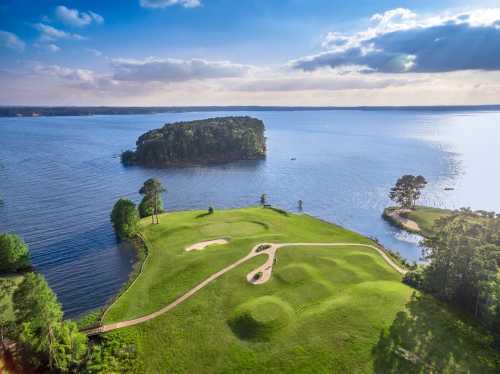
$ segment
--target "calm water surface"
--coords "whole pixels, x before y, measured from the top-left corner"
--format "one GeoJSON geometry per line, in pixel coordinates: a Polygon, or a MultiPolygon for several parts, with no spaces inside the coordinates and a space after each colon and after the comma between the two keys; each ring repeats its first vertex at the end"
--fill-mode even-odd
{"type": "Polygon", "coordinates": [[[383,208],[388,205],[387,193],[398,177],[404,173],[423,174],[430,183],[423,197],[424,203],[434,206],[454,208],[463,206],[500,211],[500,199],[496,196],[500,179],[500,112],[478,112],[464,113],[409,111],[311,111],[307,112],[188,113],[152,115],[0,119],[0,195],[4,198],[0,210],[0,230],[20,233],[30,246],[35,266],[43,272],[61,300],[67,316],[73,317],[104,304],[121,286],[129,274],[134,252],[117,244],[109,220],[109,213],[116,199],[123,196],[139,201],[138,189],[148,177],[159,177],[167,187],[166,208],[172,210],[214,207],[221,208],[238,207],[257,203],[261,193],[267,193],[271,203],[293,211],[299,199],[303,199],[305,212],[379,239],[387,247],[397,250],[410,260],[418,260],[420,253],[416,237],[404,234],[385,223],[380,217],[383,208]],[[219,166],[161,170],[122,167],[117,157],[121,151],[132,147],[139,135],[166,122],[204,118],[230,114],[255,116],[265,121],[268,140],[268,158],[263,162],[240,162],[219,166]],[[444,191],[444,187],[454,187],[455,191],[444,191]]]}

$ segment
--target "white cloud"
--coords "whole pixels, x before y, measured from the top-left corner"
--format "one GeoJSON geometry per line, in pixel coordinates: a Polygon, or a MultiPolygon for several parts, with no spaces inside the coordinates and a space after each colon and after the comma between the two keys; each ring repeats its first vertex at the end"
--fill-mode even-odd
{"type": "Polygon", "coordinates": [[[140,6],[147,8],[164,8],[176,5],[179,5],[186,8],[193,8],[201,6],[201,0],[140,0],[140,6]]]}
{"type": "Polygon", "coordinates": [[[38,23],[34,25],[35,30],[36,29],[41,32],[40,39],[41,42],[52,42],[59,39],[68,40],[83,40],[86,38],[81,35],[74,33],[69,33],[62,30],[56,28],[52,26],[41,23],[38,23]]]}
{"type": "Polygon", "coordinates": [[[2,47],[12,49],[18,52],[20,52],[24,51],[26,45],[24,41],[19,38],[16,34],[6,31],[4,31],[0,30],[0,47],[2,47]]]}
{"type": "Polygon", "coordinates": [[[35,74],[47,77],[47,76],[55,78],[73,86],[86,89],[102,89],[114,85],[115,83],[108,75],[100,74],[90,69],[72,68],[59,65],[50,65],[36,64],[33,70],[35,74]]]}
{"type": "Polygon", "coordinates": [[[290,66],[307,71],[311,71],[326,67],[336,68],[344,66],[364,66],[366,72],[402,73],[415,72],[443,72],[465,70],[500,70],[500,9],[481,9],[464,13],[439,15],[431,17],[421,17],[407,9],[400,8],[374,15],[371,19],[372,25],[366,29],[354,34],[343,34],[335,32],[328,33],[322,45],[325,50],[315,55],[303,57],[290,62],[290,66]]]}
{"type": "Polygon", "coordinates": [[[99,57],[103,55],[103,53],[99,50],[90,48],[86,48],[85,50],[90,53],[97,57],[99,57]]]}
{"type": "Polygon", "coordinates": [[[57,52],[61,50],[61,48],[55,44],[51,43],[45,44],[47,43],[33,43],[34,47],[46,50],[52,52],[57,52]]]}
{"type": "Polygon", "coordinates": [[[114,59],[112,63],[115,79],[125,81],[152,82],[177,82],[193,80],[202,80],[214,78],[221,78],[240,77],[245,75],[251,68],[251,66],[236,64],[226,61],[210,61],[199,59],[184,60],[176,59],[166,59],[148,58],[144,60],[120,59],[114,59]]]}
{"type": "Polygon", "coordinates": [[[77,27],[83,27],[88,25],[94,22],[100,24],[104,22],[104,18],[100,15],[94,12],[90,11],[86,12],[80,11],[76,9],[71,9],[61,5],[56,7],[55,12],[56,17],[62,22],[67,25],[77,27]]]}

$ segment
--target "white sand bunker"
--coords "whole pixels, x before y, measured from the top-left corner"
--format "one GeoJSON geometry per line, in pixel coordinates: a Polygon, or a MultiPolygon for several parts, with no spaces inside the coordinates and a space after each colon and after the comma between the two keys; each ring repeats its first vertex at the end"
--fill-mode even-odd
{"type": "Polygon", "coordinates": [[[222,245],[227,244],[230,242],[228,240],[224,239],[218,239],[214,240],[211,240],[199,242],[185,248],[185,250],[189,252],[190,251],[196,250],[197,251],[202,250],[212,245],[222,245]]]}

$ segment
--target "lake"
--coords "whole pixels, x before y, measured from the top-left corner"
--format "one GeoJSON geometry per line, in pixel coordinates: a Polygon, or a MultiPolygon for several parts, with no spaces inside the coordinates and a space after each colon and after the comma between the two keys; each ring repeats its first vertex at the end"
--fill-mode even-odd
{"type": "Polygon", "coordinates": [[[125,282],[133,264],[134,254],[130,248],[118,245],[109,220],[109,214],[114,203],[120,197],[128,197],[137,202],[141,199],[137,192],[146,178],[159,177],[168,189],[164,197],[166,210],[240,207],[258,203],[261,193],[267,193],[270,203],[296,212],[298,200],[303,200],[305,212],[379,239],[384,245],[411,260],[419,260],[418,236],[404,234],[381,220],[381,213],[389,203],[387,195],[397,178],[404,174],[423,174],[429,182],[421,202],[432,206],[452,208],[467,206],[477,209],[500,211],[497,191],[500,180],[500,112],[386,111],[331,111],[288,111],[173,113],[152,115],[26,118],[0,118],[0,192],[3,202],[0,206],[0,231],[17,232],[29,243],[34,264],[45,276],[57,294],[68,317],[74,317],[104,304],[125,282]],[[133,148],[137,137],[144,132],[168,122],[228,115],[249,115],[262,119],[266,125],[268,155],[265,161],[239,162],[218,166],[156,170],[137,167],[124,168],[120,163],[119,155],[122,150],[133,148]],[[444,187],[455,188],[446,192],[444,187]]]}

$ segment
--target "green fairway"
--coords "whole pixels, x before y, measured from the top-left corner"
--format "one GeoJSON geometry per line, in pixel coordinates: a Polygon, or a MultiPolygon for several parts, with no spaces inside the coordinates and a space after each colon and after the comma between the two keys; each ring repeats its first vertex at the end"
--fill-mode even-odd
{"type": "MultiPolygon", "coordinates": [[[[428,372],[429,367],[443,367],[453,372],[494,372],[495,354],[488,348],[489,338],[476,326],[471,325],[432,299],[412,298],[413,290],[401,283],[401,275],[392,269],[377,252],[369,248],[356,246],[320,247],[281,247],[270,281],[261,285],[252,285],[246,279],[247,274],[265,262],[266,256],[253,258],[225,274],[167,313],[143,324],[113,332],[135,340],[144,372],[155,373],[398,373],[402,367],[408,372],[428,372]],[[424,300],[432,311],[424,318],[416,312],[422,313],[424,300]],[[401,341],[398,334],[411,334],[413,339],[401,341]],[[479,357],[479,362],[469,359],[479,357]]],[[[217,211],[212,215],[204,215],[200,212],[183,212],[161,215],[159,225],[151,225],[149,219],[142,221],[142,232],[147,242],[150,254],[143,272],[129,290],[122,295],[105,316],[105,323],[116,322],[138,317],[156,311],[174,300],[211,275],[248,254],[253,245],[264,242],[283,243],[306,242],[374,244],[360,235],[305,215],[284,215],[269,209],[247,208],[234,210],[217,211]],[[228,239],[230,244],[210,246],[201,251],[185,252],[185,247],[198,242],[222,237],[228,239]]]]}

